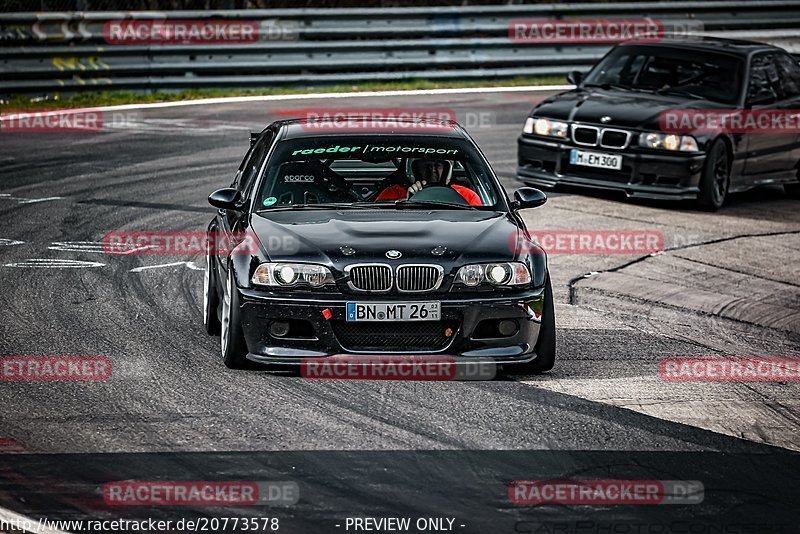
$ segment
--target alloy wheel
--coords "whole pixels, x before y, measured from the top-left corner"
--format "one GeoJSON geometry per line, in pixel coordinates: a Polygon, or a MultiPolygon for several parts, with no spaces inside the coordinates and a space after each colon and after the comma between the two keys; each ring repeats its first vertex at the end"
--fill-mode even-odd
{"type": "Polygon", "coordinates": [[[223,295],[223,301],[221,323],[221,348],[223,356],[226,354],[229,343],[230,329],[231,300],[232,286],[232,280],[230,270],[227,277],[227,281],[223,295]]]}

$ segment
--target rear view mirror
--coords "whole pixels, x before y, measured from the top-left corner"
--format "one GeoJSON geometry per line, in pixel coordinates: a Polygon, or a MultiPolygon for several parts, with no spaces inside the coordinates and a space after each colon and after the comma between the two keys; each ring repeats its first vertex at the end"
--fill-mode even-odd
{"type": "Polygon", "coordinates": [[[543,205],[547,200],[547,195],[538,189],[530,187],[523,187],[518,189],[514,193],[514,208],[519,209],[534,208],[543,205]]]}
{"type": "Polygon", "coordinates": [[[241,194],[237,189],[231,188],[224,188],[213,192],[208,198],[208,202],[214,207],[225,210],[241,210],[242,206],[241,203],[242,201],[241,194]]]}

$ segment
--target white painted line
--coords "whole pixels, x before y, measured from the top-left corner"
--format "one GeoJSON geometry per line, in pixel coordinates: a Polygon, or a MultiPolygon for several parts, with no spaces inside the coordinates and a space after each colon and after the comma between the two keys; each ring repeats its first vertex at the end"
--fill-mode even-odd
{"type": "Polygon", "coordinates": [[[0,198],[4,200],[16,200],[20,204],[29,204],[47,201],[55,200],[59,200],[63,198],[58,196],[41,198],[34,198],[34,199],[22,197],[16,197],[9,194],[0,194],[0,198]]]}
{"type": "Polygon", "coordinates": [[[29,204],[47,201],[55,200],[59,200],[63,198],[59,196],[54,196],[52,197],[40,198],[32,199],[28,199],[18,198],[19,204],[29,204]]]}
{"type": "Polygon", "coordinates": [[[157,245],[143,245],[143,246],[127,249],[123,251],[113,250],[114,247],[109,247],[112,249],[107,252],[108,255],[129,255],[138,252],[150,249],[157,248],[157,245]]]}
{"type": "Polygon", "coordinates": [[[4,238],[0,238],[0,246],[11,246],[23,244],[25,243],[22,241],[15,240],[4,238]]]}
{"type": "Polygon", "coordinates": [[[65,259],[39,258],[33,258],[19,262],[4,264],[3,267],[16,268],[81,268],[104,267],[104,263],[73,260],[65,259]]]}
{"type": "Polygon", "coordinates": [[[10,526],[17,527],[25,526],[24,531],[36,534],[70,534],[67,532],[53,529],[43,525],[41,520],[36,520],[29,518],[7,509],[0,507],[0,521],[10,526]]]}
{"type": "Polygon", "coordinates": [[[205,271],[205,267],[199,266],[193,261],[189,262],[186,262],[187,268],[194,270],[201,271],[205,271]]]}
{"type": "Polygon", "coordinates": [[[141,272],[145,270],[163,268],[167,267],[184,266],[188,266],[188,262],[184,261],[175,262],[166,264],[143,266],[131,269],[129,272],[141,272]]]}
{"type": "Polygon", "coordinates": [[[97,242],[83,241],[71,242],[53,242],[48,248],[48,250],[71,252],[104,253],[105,251],[104,243],[97,242]]]}
{"type": "Polygon", "coordinates": [[[206,105],[274,101],[355,98],[402,96],[496,93],[519,92],[549,92],[573,89],[574,85],[538,85],[536,86],[479,87],[469,88],[451,88],[420,90],[392,90],[334,93],[320,93],[226,97],[200,99],[153,103],[132,104],[56,110],[14,114],[0,117],[0,121],[20,119],[24,118],[87,112],[133,110],[206,105]]]}

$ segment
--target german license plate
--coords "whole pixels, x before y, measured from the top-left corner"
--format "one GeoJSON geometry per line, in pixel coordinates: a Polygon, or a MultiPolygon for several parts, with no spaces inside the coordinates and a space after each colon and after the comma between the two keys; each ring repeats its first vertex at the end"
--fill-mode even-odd
{"type": "Polygon", "coordinates": [[[572,149],[570,155],[570,164],[575,165],[615,170],[620,170],[622,166],[622,155],[610,154],[572,149]]]}
{"type": "Polygon", "coordinates": [[[346,321],[440,321],[440,301],[430,301],[428,302],[413,302],[369,303],[347,302],[346,306],[347,316],[346,321]]]}

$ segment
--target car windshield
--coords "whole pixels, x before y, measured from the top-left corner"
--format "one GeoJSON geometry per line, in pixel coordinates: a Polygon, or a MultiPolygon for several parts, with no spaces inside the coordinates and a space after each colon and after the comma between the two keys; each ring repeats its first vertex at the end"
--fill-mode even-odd
{"type": "Polygon", "coordinates": [[[621,46],[612,51],[587,75],[583,85],[596,86],[611,86],[644,91],[681,95],[729,104],[737,103],[740,91],[743,63],[739,58],[725,54],[696,51],[689,53],[685,49],[645,46],[621,46]]]}
{"type": "Polygon", "coordinates": [[[490,169],[478,151],[467,140],[436,136],[413,136],[362,135],[358,136],[325,136],[292,139],[279,142],[267,166],[257,198],[256,210],[264,210],[303,206],[355,208],[367,205],[386,208],[403,204],[407,207],[431,207],[475,209],[491,209],[497,205],[499,197],[490,169]]]}

